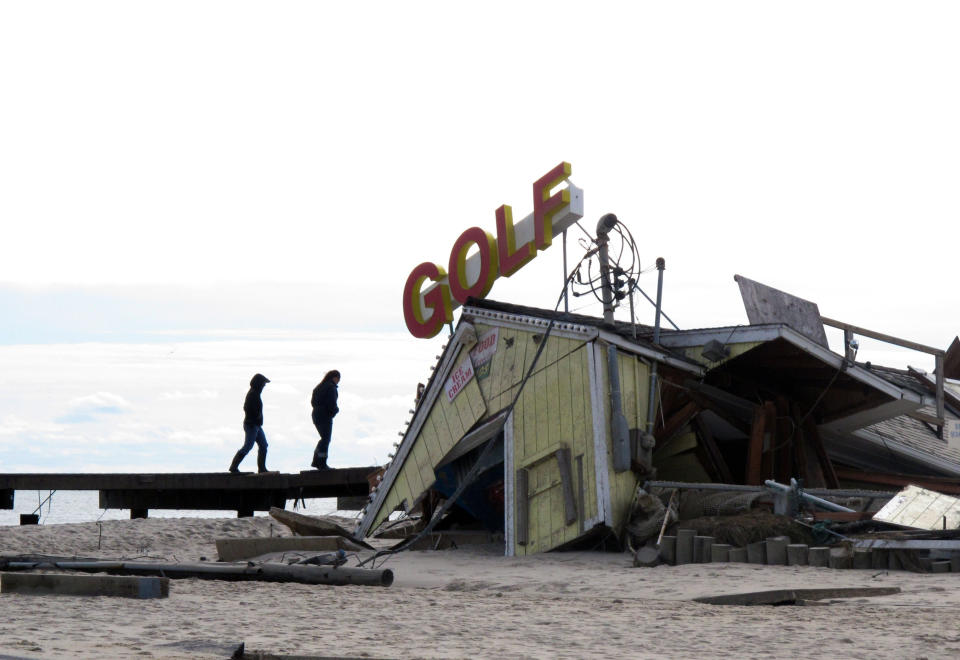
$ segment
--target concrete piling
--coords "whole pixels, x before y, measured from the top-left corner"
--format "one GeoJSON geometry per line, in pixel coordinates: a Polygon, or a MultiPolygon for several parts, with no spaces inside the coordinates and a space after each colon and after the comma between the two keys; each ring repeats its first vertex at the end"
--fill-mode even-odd
{"type": "Polygon", "coordinates": [[[711,563],[726,563],[730,561],[730,556],[731,546],[728,544],[719,544],[715,543],[711,545],[711,557],[710,559],[711,563]]]}
{"type": "Polygon", "coordinates": [[[871,550],[868,548],[854,548],[853,555],[853,569],[872,569],[873,558],[871,550]]]}
{"type": "Polygon", "coordinates": [[[667,564],[674,565],[676,564],[676,536],[662,536],[659,551],[661,561],[667,564]]]}
{"type": "Polygon", "coordinates": [[[747,550],[743,547],[734,547],[729,549],[728,560],[732,563],[747,563],[747,550]]]}
{"type": "Polygon", "coordinates": [[[808,546],[805,544],[788,544],[786,548],[787,560],[787,564],[791,566],[802,565],[808,565],[808,546]]]}
{"type": "Polygon", "coordinates": [[[749,563],[754,564],[766,564],[766,541],[760,541],[758,542],[747,544],[747,558],[749,563]]]}
{"type": "Polygon", "coordinates": [[[776,537],[768,537],[765,542],[766,548],[766,563],[770,565],[787,565],[787,546],[789,542],[789,537],[781,536],[776,537]]]}
{"type": "Polygon", "coordinates": [[[825,567],[829,566],[830,554],[830,547],[812,547],[808,549],[808,565],[815,567],[825,567]]]}
{"type": "Polygon", "coordinates": [[[694,563],[710,563],[711,559],[711,548],[714,540],[713,537],[707,536],[695,536],[694,543],[694,563]]]}
{"type": "Polygon", "coordinates": [[[694,554],[694,539],[697,531],[688,529],[682,529],[677,531],[676,546],[676,565],[688,564],[693,561],[694,554]]]}

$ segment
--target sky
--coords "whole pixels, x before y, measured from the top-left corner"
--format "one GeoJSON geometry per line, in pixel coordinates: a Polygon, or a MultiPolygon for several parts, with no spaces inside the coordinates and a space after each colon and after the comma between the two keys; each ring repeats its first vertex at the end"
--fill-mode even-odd
{"type": "MultiPolygon", "coordinates": [[[[0,471],[199,471],[224,469],[242,440],[242,400],[253,372],[272,378],[263,396],[271,468],[307,469],[316,436],[309,419],[309,393],[328,368],[343,372],[330,461],[335,466],[382,464],[408,418],[417,382],[425,382],[444,338],[414,339],[404,326],[401,295],[409,270],[424,261],[446,264],[454,240],[469,226],[495,232],[495,208],[510,203],[518,220],[532,211],[532,183],[563,160],[572,164],[571,181],[584,190],[586,232],[603,213],[614,212],[638,241],[645,291],[654,293],[656,257],[665,258],[664,309],[682,329],[747,323],[734,275],[740,274],[813,301],[825,316],[944,349],[960,330],[960,294],[956,285],[960,163],[959,8],[950,2],[445,3],[191,2],[2,3],[0,12],[0,471]]],[[[562,251],[557,244],[509,279],[498,279],[489,298],[552,308],[563,280],[562,251]]],[[[932,369],[930,357],[863,341],[859,359],[932,369]]],[[[584,231],[570,234],[569,257],[579,259],[584,231]]],[[[580,297],[572,309],[599,316],[600,306],[580,297]]],[[[652,323],[651,306],[638,301],[639,320],[652,323]]]]}

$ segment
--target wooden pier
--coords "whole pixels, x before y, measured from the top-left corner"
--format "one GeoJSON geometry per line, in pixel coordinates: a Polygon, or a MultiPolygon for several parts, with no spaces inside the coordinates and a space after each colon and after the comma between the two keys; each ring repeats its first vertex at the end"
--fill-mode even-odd
{"type": "Polygon", "coordinates": [[[340,498],[366,496],[369,491],[368,475],[378,470],[377,466],[322,470],[311,470],[298,473],[141,473],[68,473],[0,474],[0,509],[13,509],[15,490],[98,490],[100,508],[130,509],[131,518],[146,518],[150,509],[236,510],[239,517],[252,516],[254,511],[267,511],[272,507],[284,508],[287,500],[313,498],[340,498]]]}

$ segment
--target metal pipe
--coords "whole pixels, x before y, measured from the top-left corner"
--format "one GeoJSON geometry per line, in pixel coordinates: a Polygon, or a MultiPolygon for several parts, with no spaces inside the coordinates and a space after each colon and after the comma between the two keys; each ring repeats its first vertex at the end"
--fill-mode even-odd
{"type": "MultiPolygon", "coordinates": [[[[854,512],[853,510],[809,494],[802,491],[796,491],[801,498],[815,505],[830,511],[841,512],[854,512]]],[[[768,488],[785,493],[795,492],[791,486],[784,485],[772,480],[766,480],[765,484],[768,488]]]]}
{"type": "MultiPolygon", "coordinates": [[[[650,386],[649,388],[646,439],[652,451],[654,441],[653,438],[653,431],[655,416],[656,399],[655,398],[658,375],[658,364],[655,360],[652,364],[650,374],[650,386]]],[[[655,344],[659,344],[660,332],[660,326],[662,303],[662,295],[663,273],[665,269],[665,260],[659,257],[656,261],[656,266],[658,270],[658,276],[657,297],[655,305],[656,311],[655,317],[654,336],[653,340],[655,344]]]]}
{"type": "Polygon", "coordinates": [[[564,309],[565,313],[569,313],[569,278],[567,256],[567,230],[563,229],[563,239],[562,243],[563,247],[563,259],[564,295],[564,309]]]}

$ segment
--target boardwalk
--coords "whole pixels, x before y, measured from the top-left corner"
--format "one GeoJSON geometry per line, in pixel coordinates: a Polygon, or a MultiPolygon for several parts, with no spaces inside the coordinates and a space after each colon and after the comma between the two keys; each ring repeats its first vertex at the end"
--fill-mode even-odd
{"type": "Polygon", "coordinates": [[[237,474],[224,473],[66,473],[0,474],[0,508],[13,509],[15,490],[98,490],[101,508],[130,509],[132,518],[146,518],[149,509],[181,509],[236,510],[240,516],[250,516],[255,511],[267,511],[272,506],[284,508],[287,499],[365,496],[369,490],[367,476],[377,470],[377,466],[370,466],[295,473],[237,474]]]}

